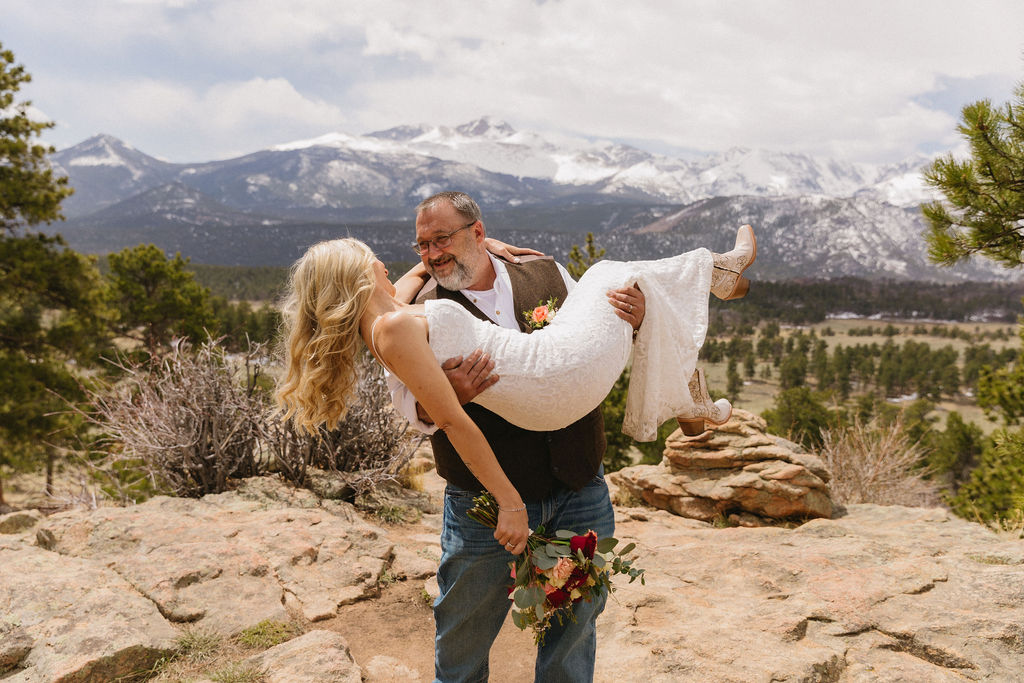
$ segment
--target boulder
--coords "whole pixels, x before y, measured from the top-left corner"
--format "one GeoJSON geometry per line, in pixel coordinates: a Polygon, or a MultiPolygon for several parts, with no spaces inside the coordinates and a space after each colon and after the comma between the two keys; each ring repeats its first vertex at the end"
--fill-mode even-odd
{"type": "Polygon", "coordinates": [[[293,488],[272,477],[250,479],[238,492],[207,496],[200,500],[157,497],[138,506],[58,513],[48,518],[36,534],[40,545],[63,555],[102,561],[155,603],[165,618],[174,623],[199,623],[210,630],[231,635],[265,620],[287,621],[286,601],[311,622],[334,616],[339,606],[377,595],[379,578],[392,559],[392,547],[383,530],[362,520],[349,505],[329,500],[330,507],[318,507],[318,499],[307,491],[293,488]]]}
{"type": "Polygon", "coordinates": [[[617,590],[598,622],[597,681],[619,681],[626,670],[631,680],[743,682],[798,681],[1017,681],[1024,665],[1024,541],[1003,539],[982,526],[962,520],[943,509],[853,504],[834,519],[815,519],[795,528],[720,528],[660,511],[635,508],[618,512],[616,536],[638,542],[636,566],[646,568],[646,585],[615,580],[617,590]]]}
{"type": "Polygon", "coordinates": [[[110,681],[151,668],[158,659],[171,653],[177,630],[160,615],[154,604],[137,593],[129,583],[99,561],[58,555],[38,548],[27,547],[17,551],[0,550],[0,670],[16,669],[4,680],[10,683],[49,683],[53,681],[110,681]]]}
{"type": "Polygon", "coordinates": [[[291,640],[273,647],[249,659],[247,663],[254,664],[267,672],[263,679],[267,683],[360,683],[363,679],[361,670],[352,657],[347,643],[339,633],[323,630],[313,630],[291,640]]]}
{"type": "Polygon", "coordinates": [[[667,440],[663,460],[659,465],[641,465],[624,468],[610,475],[611,481],[620,491],[657,508],[682,516],[705,521],[724,519],[745,526],[759,526],[785,520],[802,520],[832,516],[833,506],[828,487],[830,475],[821,459],[789,441],[766,433],[766,424],[763,418],[736,408],[727,424],[692,438],[684,437],[678,429],[667,440]]]}

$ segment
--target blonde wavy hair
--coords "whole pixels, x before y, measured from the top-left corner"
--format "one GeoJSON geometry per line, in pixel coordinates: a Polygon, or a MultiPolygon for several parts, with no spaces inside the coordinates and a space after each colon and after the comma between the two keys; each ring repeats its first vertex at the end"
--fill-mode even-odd
{"type": "Polygon", "coordinates": [[[322,423],[332,430],[345,417],[357,382],[355,359],[362,343],[359,334],[359,322],[376,284],[373,268],[375,257],[369,247],[355,239],[346,238],[321,242],[310,247],[291,269],[283,311],[285,373],[277,388],[276,399],[286,419],[292,419],[299,429],[314,434],[322,423]]]}

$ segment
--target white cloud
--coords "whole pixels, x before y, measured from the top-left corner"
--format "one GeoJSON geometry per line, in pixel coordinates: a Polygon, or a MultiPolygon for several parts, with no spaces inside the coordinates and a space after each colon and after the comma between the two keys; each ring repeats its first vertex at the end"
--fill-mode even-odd
{"type": "Polygon", "coordinates": [[[191,149],[217,156],[346,127],[349,133],[414,122],[457,124],[490,113],[522,127],[613,138],[652,139],[683,148],[715,150],[737,145],[845,155],[869,161],[906,157],[921,148],[955,143],[955,107],[933,94],[955,81],[965,87],[964,96],[1008,99],[1011,93],[965,88],[1019,80],[1024,64],[1024,3],[1014,0],[959,1],[851,0],[824,3],[813,0],[691,0],[684,2],[645,0],[598,8],[589,0],[533,2],[435,0],[426,4],[395,0],[206,0],[139,0],[123,2],[41,0],[33,7],[17,4],[5,21],[17,42],[37,47],[40,70],[25,62],[39,83],[74,84],[75,98],[64,97],[53,85],[35,90],[39,105],[80,132],[75,140],[129,122],[140,149],[191,149]],[[64,58],[54,60],[37,38],[62,49],[64,58]],[[126,109],[109,106],[127,98],[126,109]]]}
{"type": "MultiPolygon", "coordinates": [[[[202,161],[239,155],[293,139],[341,127],[346,120],[342,112],[336,105],[302,96],[287,80],[278,78],[220,83],[199,91],[184,86],[154,81],[111,82],[104,85],[104,95],[99,108],[82,109],[78,115],[95,126],[88,135],[100,132],[111,133],[128,141],[147,153],[179,161],[202,161]],[[156,130],[167,143],[163,146],[144,143],[156,130]]],[[[69,98],[89,101],[84,95],[85,87],[66,84],[69,98]]]]}

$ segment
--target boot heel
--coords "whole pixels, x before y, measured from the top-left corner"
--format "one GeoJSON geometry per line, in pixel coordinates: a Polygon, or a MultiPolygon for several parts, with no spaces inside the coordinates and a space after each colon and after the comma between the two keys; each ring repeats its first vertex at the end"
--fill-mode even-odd
{"type": "Polygon", "coordinates": [[[736,284],[732,292],[728,298],[728,300],[743,298],[749,292],[750,281],[746,277],[740,276],[737,280],[736,284]]]}
{"type": "Polygon", "coordinates": [[[680,429],[683,434],[690,437],[698,436],[706,431],[705,419],[701,418],[687,418],[677,417],[677,421],[680,429]]]}

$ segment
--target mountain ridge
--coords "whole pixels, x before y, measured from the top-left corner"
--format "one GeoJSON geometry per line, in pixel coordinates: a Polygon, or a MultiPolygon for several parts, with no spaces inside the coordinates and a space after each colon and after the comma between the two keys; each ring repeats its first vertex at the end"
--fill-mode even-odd
{"type": "Polygon", "coordinates": [[[454,127],[417,124],[400,126],[357,136],[337,132],[272,147],[232,159],[186,164],[158,160],[113,137],[101,134],[53,155],[55,169],[68,174],[76,193],[65,206],[69,220],[58,228],[74,247],[95,251],[113,251],[145,240],[190,256],[197,261],[280,266],[291,262],[314,239],[349,234],[368,240],[384,259],[408,260],[405,250],[415,204],[436,191],[455,188],[468,192],[481,204],[490,234],[539,248],[562,258],[591,231],[612,259],[654,258],[701,246],[726,249],[738,224],[753,223],[761,239],[760,276],[782,279],[806,274],[943,281],[1015,279],[1015,274],[981,261],[943,270],[929,263],[922,236],[925,226],[916,204],[927,196],[916,159],[889,165],[861,164],[738,147],[694,161],[652,154],[624,144],[518,131],[500,120],[486,117],[454,127]]]}

